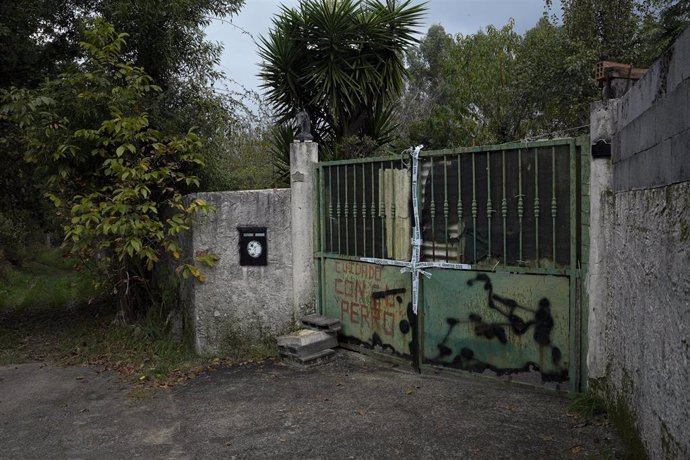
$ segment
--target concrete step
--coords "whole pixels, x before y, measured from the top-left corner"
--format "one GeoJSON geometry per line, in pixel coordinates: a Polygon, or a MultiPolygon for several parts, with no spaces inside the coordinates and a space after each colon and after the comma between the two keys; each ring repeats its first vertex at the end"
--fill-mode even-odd
{"type": "Polygon", "coordinates": [[[337,338],[335,334],[317,330],[307,329],[302,329],[293,333],[283,336],[277,338],[278,349],[280,356],[289,361],[303,365],[315,365],[322,362],[332,355],[332,349],[338,345],[337,338]]]}
{"type": "Polygon", "coordinates": [[[337,335],[337,334],[342,328],[339,320],[335,319],[329,318],[325,316],[317,314],[312,314],[306,316],[301,319],[301,323],[307,328],[319,331],[323,331],[333,335],[337,335]]]}
{"type": "Polygon", "coordinates": [[[281,354],[284,363],[302,369],[307,369],[321,365],[331,361],[334,358],[336,351],[332,349],[327,349],[306,357],[300,357],[288,354],[281,354]]]}
{"type": "Polygon", "coordinates": [[[323,350],[335,347],[338,345],[336,336],[327,333],[323,331],[317,331],[309,329],[302,329],[293,333],[283,336],[277,337],[277,343],[279,352],[303,357],[308,356],[323,350]]]}

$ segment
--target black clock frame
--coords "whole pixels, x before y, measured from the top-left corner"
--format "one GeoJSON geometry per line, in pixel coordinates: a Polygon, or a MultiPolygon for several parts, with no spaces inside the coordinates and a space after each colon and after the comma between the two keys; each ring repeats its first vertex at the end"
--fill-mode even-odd
{"type": "Polygon", "coordinates": [[[267,254],[268,250],[267,243],[267,227],[242,226],[237,228],[239,235],[239,256],[240,266],[267,266],[267,254]],[[252,241],[256,241],[260,243],[262,247],[262,253],[257,257],[252,257],[248,252],[248,244],[252,241]]]}

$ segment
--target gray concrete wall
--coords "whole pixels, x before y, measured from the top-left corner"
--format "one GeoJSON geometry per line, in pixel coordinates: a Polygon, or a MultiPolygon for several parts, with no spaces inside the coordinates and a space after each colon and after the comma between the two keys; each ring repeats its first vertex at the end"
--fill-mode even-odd
{"type": "Polygon", "coordinates": [[[669,52],[651,67],[649,73],[622,98],[593,108],[593,132],[603,117],[602,111],[609,111],[612,154],[611,159],[594,159],[591,164],[590,273],[588,278],[589,310],[588,368],[591,388],[605,395],[618,422],[628,420],[635,429],[651,458],[690,458],[690,307],[690,30],[687,30],[669,52]]]}
{"type": "Polygon", "coordinates": [[[207,278],[204,284],[186,282],[182,297],[188,306],[194,328],[195,344],[198,353],[208,355],[228,352],[232,347],[254,341],[259,342],[268,336],[274,336],[288,331],[294,324],[292,284],[293,284],[290,204],[290,189],[203,193],[191,195],[190,199],[199,197],[216,207],[217,211],[201,219],[194,226],[184,242],[188,254],[195,254],[204,250],[209,250],[219,255],[220,259],[215,267],[202,269],[207,278]],[[254,226],[267,227],[268,249],[267,266],[239,266],[239,237],[238,226],[254,226]]]}

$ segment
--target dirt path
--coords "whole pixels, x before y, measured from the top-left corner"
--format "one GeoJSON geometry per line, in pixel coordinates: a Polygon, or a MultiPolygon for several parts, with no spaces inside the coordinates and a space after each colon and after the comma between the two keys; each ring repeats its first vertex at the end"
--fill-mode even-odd
{"type": "Polygon", "coordinates": [[[297,370],[275,362],[223,369],[201,376],[173,390],[157,390],[145,399],[131,397],[131,388],[111,372],[101,373],[92,368],[60,368],[38,363],[0,367],[0,458],[309,458],[596,458],[620,456],[619,442],[605,423],[568,416],[566,398],[496,382],[465,378],[420,375],[347,352],[340,352],[334,362],[310,371],[297,370]]]}

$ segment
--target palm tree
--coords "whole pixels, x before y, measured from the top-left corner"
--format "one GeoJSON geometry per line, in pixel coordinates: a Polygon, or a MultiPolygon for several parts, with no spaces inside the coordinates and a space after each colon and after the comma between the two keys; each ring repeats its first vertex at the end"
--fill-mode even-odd
{"type": "MultiPolygon", "coordinates": [[[[423,4],[411,5],[411,0],[400,1],[390,0],[303,0],[295,10],[284,6],[273,22],[273,26],[267,37],[261,37],[260,47],[262,88],[275,111],[278,124],[284,128],[276,138],[282,139],[280,145],[291,139],[291,122],[301,108],[306,110],[312,120],[312,134],[327,157],[336,158],[348,155],[337,150],[342,141],[352,137],[373,140],[379,146],[389,142],[395,127],[393,103],[403,92],[405,75],[404,56],[405,48],[417,42],[415,33],[425,9],[423,4]]],[[[287,146],[275,145],[283,152],[287,146]]]]}

